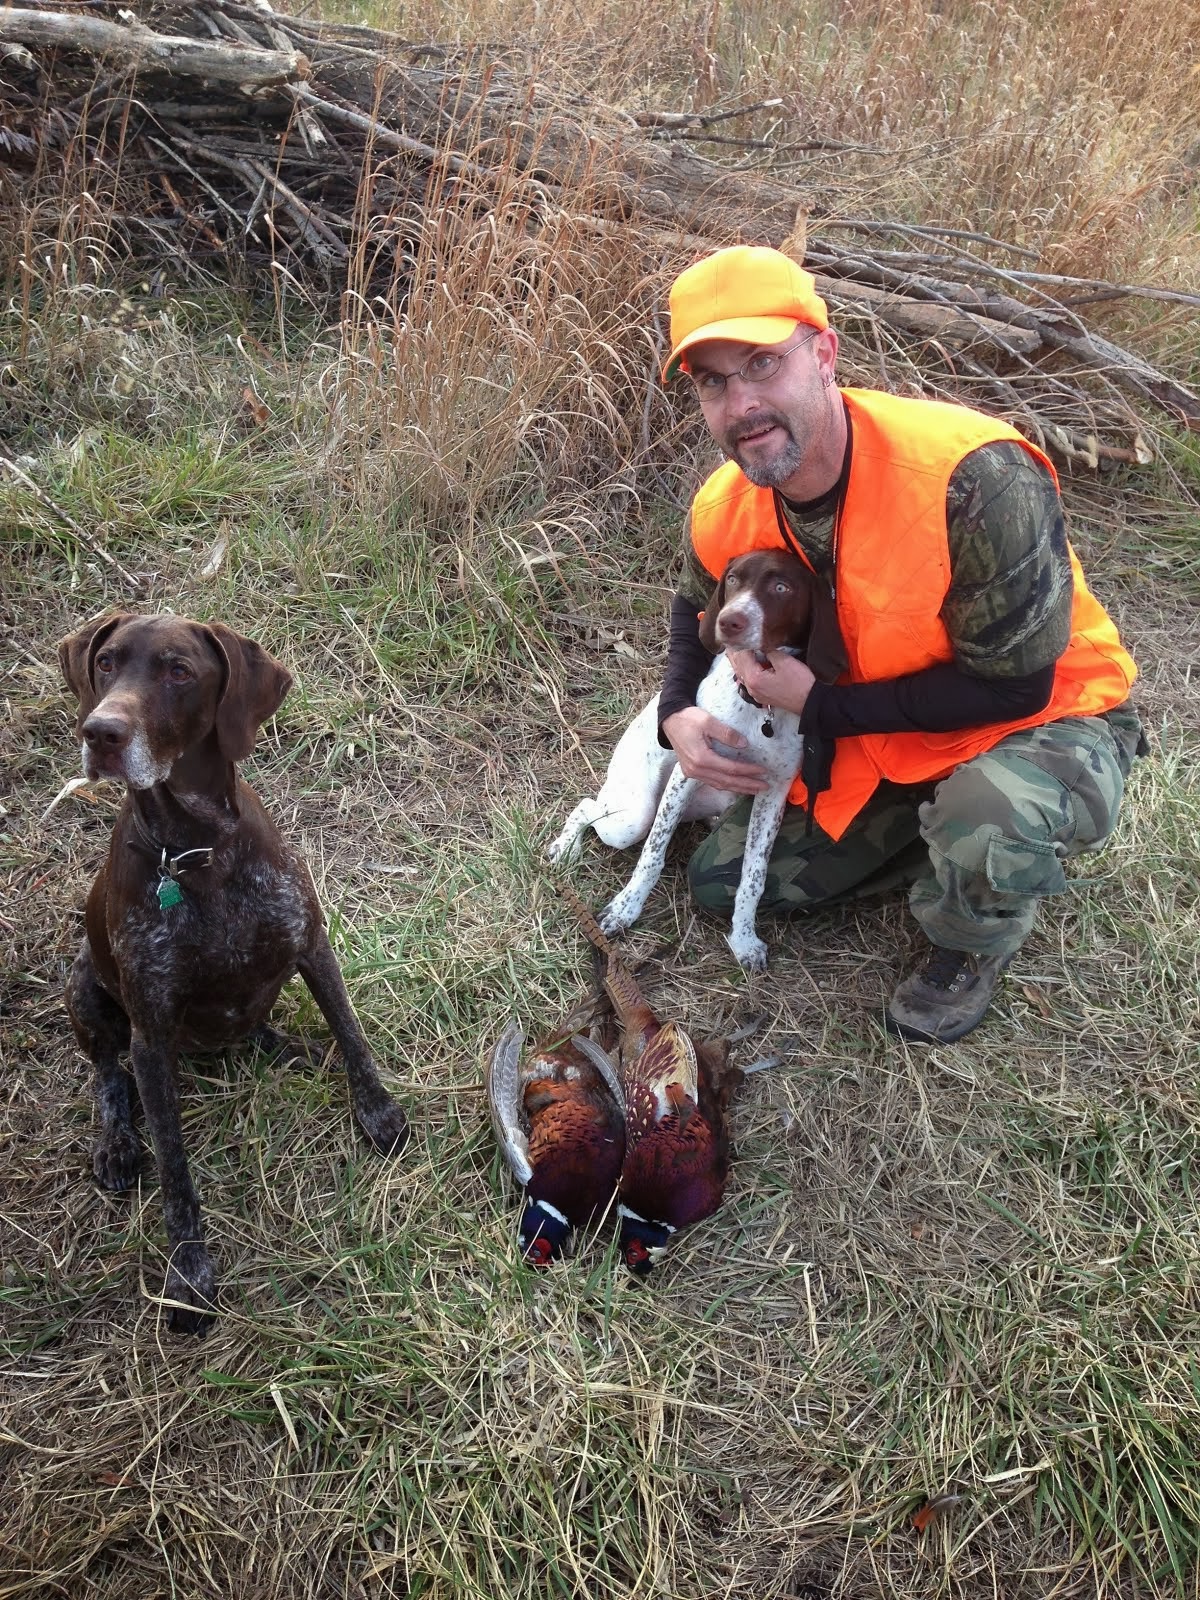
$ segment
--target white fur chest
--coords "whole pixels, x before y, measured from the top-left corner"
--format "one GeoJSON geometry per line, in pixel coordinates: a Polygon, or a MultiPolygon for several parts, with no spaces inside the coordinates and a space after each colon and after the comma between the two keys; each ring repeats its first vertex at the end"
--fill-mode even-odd
{"type": "Polygon", "coordinates": [[[754,705],[742,697],[728,655],[719,655],[697,691],[697,704],[711,715],[742,734],[749,741],[745,749],[719,748],[721,754],[761,765],[768,771],[773,781],[789,787],[799,769],[802,747],[798,714],[754,705]],[[772,735],[764,733],[764,724],[770,724],[772,735]]]}
{"type": "MultiPolygon", "coordinates": [[[[718,657],[698,690],[697,704],[714,719],[745,736],[746,746],[735,748],[709,741],[718,754],[762,767],[768,776],[767,787],[754,795],[747,824],[744,857],[728,942],[739,962],[750,971],[765,969],[768,948],[754,930],[755,913],[765,885],[768,860],[786,807],[789,790],[799,768],[803,746],[798,714],[751,704],[742,697],[727,654],[718,657]]],[[[668,779],[635,871],[622,891],[603,909],[598,920],[609,935],[625,929],[637,918],[665,863],[667,845],[678,823],[688,815],[689,803],[701,786],[676,766],[668,779]]],[[[736,797],[703,790],[722,809],[736,797]]]]}

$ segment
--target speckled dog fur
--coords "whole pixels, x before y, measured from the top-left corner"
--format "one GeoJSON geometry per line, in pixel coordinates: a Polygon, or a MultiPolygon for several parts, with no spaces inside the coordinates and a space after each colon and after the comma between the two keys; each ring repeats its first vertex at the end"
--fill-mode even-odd
{"type": "Polygon", "coordinates": [[[279,707],[292,682],[287,670],[253,642],[225,627],[178,618],[109,614],[90,623],[58,646],[62,674],[77,697],[85,776],[118,778],[128,786],[106,859],[87,899],[86,932],[67,984],[67,1004],[78,1041],[94,1065],[98,1131],[92,1169],[103,1187],[123,1191],[135,1182],[140,1148],[131,1121],[130,1079],[118,1060],[127,1047],[156,1158],[170,1254],[165,1290],[174,1330],[205,1333],[216,1307],[216,1282],[183,1143],[177,1077],[179,1052],[218,1050],[245,1039],[283,1043],[265,1024],[283,984],[297,972],[304,978],[341,1048],[356,1118],[377,1149],[398,1154],[408,1138],[405,1114],[382,1086],[328,941],[311,876],[234,766],[251,752],[260,725],[279,707]],[[212,853],[186,857],[178,903],[160,904],[161,849],[212,853]]]}

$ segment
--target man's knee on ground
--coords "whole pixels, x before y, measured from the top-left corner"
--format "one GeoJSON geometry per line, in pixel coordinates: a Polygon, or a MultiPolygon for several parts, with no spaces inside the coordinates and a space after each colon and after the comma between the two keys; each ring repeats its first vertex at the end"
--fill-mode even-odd
{"type": "Polygon", "coordinates": [[[943,855],[954,856],[964,867],[972,854],[978,855],[978,867],[982,869],[990,840],[996,836],[1015,833],[1012,798],[999,789],[990,776],[973,763],[966,763],[937,785],[933,799],[924,803],[919,809],[921,837],[931,849],[943,855]]]}
{"type": "Polygon", "coordinates": [[[1036,897],[1060,892],[1066,886],[1062,860],[1067,851],[1059,840],[1060,830],[1047,794],[1023,794],[1018,784],[1003,786],[988,763],[976,762],[964,764],[938,785],[933,799],[920,808],[921,832],[939,881],[965,883],[984,879],[993,893],[1036,897]]]}
{"type": "Polygon", "coordinates": [[[716,833],[694,852],[688,863],[688,882],[691,895],[699,906],[718,915],[731,916],[742,871],[743,857],[738,855],[726,860],[714,846],[716,838],[716,833]]]}

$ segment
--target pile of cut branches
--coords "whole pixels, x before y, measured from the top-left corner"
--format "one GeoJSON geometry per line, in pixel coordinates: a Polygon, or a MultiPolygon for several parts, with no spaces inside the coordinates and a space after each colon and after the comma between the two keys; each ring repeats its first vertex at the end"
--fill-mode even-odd
{"type": "Polygon", "coordinates": [[[649,270],[673,272],[699,251],[739,239],[776,243],[805,259],[843,326],[865,326],[882,381],[961,396],[1006,415],[1057,456],[1087,464],[1148,462],[1155,414],[1200,430],[1200,399],[1156,367],[1087,326],[1080,308],[1132,296],[1198,307],[1200,298],[1172,291],[1039,273],[1029,251],[982,235],[823,214],[811,195],[762,168],[764,140],[726,141],[741,152],[739,165],[723,164],[695,152],[713,117],[683,113],[630,113],[537,81],[532,62],[516,47],[447,48],[374,30],[287,17],[262,0],[156,0],[137,16],[114,0],[18,5],[0,11],[0,161],[7,163],[4,200],[24,206],[66,171],[82,177],[77,193],[118,221],[135,249],[195,273],[234,261],[340,293],[348,288],[402,300],[415,237],[430,216],[454,210],[516,212],[531,234],[567,219],[604,250],[619,246],[645,254],[649,270]],[[863,246],[839,249],[828,236],[848,234],[863,246]]]}

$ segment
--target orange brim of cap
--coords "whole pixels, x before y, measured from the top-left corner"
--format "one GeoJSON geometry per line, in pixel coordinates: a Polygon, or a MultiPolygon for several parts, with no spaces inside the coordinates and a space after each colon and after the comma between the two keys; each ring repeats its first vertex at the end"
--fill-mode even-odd
{"type": "Polygon", "coordinates": [[[801,324],[797,318],[759,316],[728,319],[703,326],[692,331],[676,346],[661,372],[661,381],[666,382],[681,370],[685,353],[697,344],[709,340],[722,340],[759,346],[766,346],[784,342],[801,324]]]}

